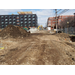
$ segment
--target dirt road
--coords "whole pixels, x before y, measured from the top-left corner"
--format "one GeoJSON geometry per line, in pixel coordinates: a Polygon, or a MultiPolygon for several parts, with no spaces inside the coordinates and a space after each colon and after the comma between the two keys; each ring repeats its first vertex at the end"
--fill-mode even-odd
{"type": "Polygon", "coordinates": [[[20,38],[22,39],[10,39],[10,40],[8,39],[2,40],[3,45],[5,48],[4,50],[0,50],[0,64],[3,65],[75,65],[75,45],[74,45],[75,43],[71,43],[67,41],[63,40],[65,41],[62,41],[59,39],[60,38],[54,35],[45,34],[39,33],[41,34],[31,34],[30,37],[20,38]]]}

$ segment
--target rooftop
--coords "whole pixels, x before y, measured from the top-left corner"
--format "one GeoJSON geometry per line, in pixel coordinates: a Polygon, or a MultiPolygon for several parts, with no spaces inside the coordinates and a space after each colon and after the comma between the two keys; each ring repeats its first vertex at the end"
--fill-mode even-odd
{"type": "Polygon", "coordinates": [[[30,11],[28,12],[16,12],[19,14],[32,14],[32,12],[30,11]]]}

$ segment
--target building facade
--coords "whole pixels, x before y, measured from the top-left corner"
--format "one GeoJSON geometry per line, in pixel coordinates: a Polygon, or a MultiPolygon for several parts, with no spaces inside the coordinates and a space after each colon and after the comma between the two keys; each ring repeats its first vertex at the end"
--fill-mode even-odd
{"type": "MultiPolygon", "coordinates": [[[[51,27],[51,29],[56,29],[56,17],[49,17],[47,23],[47,27],[51,27]]],[[[60,25],[61,21],[62,21],[66,18],[70,17],[74,17],[74,15],[64,15],[57,17],[57,24],[60,25]]]]}
{"type": "Polygon", "coordinates": [[[30,28],[31,27],[37,27],[37,15],[35,14],[21,14],[17,15],[0,15],[0,28],[4,28],[8,25],[15,25],[13,26],[17,25],[18,26],[30,28]]]}

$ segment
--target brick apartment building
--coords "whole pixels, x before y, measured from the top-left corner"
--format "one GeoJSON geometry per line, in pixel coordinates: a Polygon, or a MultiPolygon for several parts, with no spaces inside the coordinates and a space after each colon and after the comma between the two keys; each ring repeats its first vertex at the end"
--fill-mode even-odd
{"type": "MultiPolygon", "coordinates": [[[[51,27],[51,29],[56,29],[56,18],[54,17],[49,17],[47,23],[47,27],[51,27]]],[[[64,20],[66,18],[70,17],[74,17],[74,15],[62,15],[61,17],[60,15],[57,21],[58,25],[60,25],[60,22],[64,20]]]]}
{"type": "Polygon", "coordinates": [[[18,26],[30,28],[31,27],[36,27],[37,25],[37,15],[36,14],[32,14],[32,12],[18,12],[18,15],[12,14],[14,15],[0,15],[0,28],[4,28],[8,25],[10,25],[10,24],[15,26],[16,24],[18,26]]]}

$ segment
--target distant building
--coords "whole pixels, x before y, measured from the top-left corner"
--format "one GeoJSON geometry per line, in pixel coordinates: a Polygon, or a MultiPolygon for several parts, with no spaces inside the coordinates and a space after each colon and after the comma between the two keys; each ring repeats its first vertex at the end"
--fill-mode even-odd
{"type": "Polygon", "coordinates": [[[18,26],[30,28],[31,27],[37,27],[37,15],[36,14],[32,14],[32,12],[18,12],[19,15],[14,15],[16,14],[10,15],[0,15],[0,28],[4,28],[8,25],[10,25],[10,24],[15,26],[16,24],[18,26]]]}
{"type": "MultiPolygon", "coordinates": [[[[56,17],[49,17],[47,23],[47,27],[51,27],[51,29],[56,29],[56,17]]],[[[62,15],[61,17],[60,15],[57,21],[58,25],[60,25],[60,22],[64,20],[66,18],[70,17],[74,17],[74,15],[62,15]]]]}

